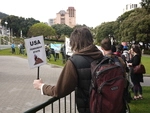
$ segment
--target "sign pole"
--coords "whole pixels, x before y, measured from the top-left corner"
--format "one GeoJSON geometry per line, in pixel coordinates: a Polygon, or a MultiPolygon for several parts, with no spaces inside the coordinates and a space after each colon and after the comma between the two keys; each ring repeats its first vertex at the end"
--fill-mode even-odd
{"type": "Polygon", "coordinates": [[[37,79],[39,79],[39,67],[38,65],[37,75],[37,79]]]}

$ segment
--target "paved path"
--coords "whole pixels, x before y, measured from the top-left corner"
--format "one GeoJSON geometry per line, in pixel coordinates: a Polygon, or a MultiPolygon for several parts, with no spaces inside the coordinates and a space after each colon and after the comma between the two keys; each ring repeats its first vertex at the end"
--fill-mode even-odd
{"type": "MultiPolygon", "coordinates": [[[[31,69],[29,68],[28,64],[28,60],[23,58],[12,56],[0,56],[0,113],[22,113],[27,110],[48,100],[50,97],[46,96],[42,96],[40,93],[41,92],[34,89],[32,84],[34,79],[38,78],[37,77],[37,68],[31,69]]],[[[43,80],[44,82],[48,83],[55,84],[62,69],[63,68],[57,67],[56,67],[47,64],[40,67],[40,76],[43,80]]],[[[141,84],[144,86],[150,86],[150,77],[144,77],[144,83],[141,84]]]]}
{"type": "MultiPolygon", "coordinates": [[[[32,84],[34,79],[38,78],[37,77],[37,68],[31,69],[29,68],[28,64],[28,60],[23,58],[18,57],[0,56],[0,113],[22,113],[30,108],[31,108],[44,102],[50,98],[51,97],[41,95],[40,92],[40,91],[34,89],[32,84]]],[[[49,65],[44,65],[40,67],[40,76],[43,80],[44,82],[54,84],[56,83],[58,76],[60,73],[62,69],[63,68],[53,68],[53,66],[49,65]]]]}

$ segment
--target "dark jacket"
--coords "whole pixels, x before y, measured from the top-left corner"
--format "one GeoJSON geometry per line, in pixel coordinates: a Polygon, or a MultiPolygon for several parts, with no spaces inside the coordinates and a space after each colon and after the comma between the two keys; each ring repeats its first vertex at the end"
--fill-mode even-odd
{"type": "Polygon", "coordinates": [[[76,96],[75,94],[76,98],[76,102],[79,113],[90,113],[89,106],[89,91],[91,80],[91,62],[94,60],[91,58],[86,56],[76,55],[72,55],[74,56],[70,57],[70,59],[76,68],[77,69],[78,77],[78,82],[75,92],[76,96]]]}
{"type": "Polygon", "coordinates": [[[132,67],[131,70],[132,68],[131,79],[134,84],[141,82],[143,82],[143,74],[136,74],[133,72],[133,68],[141,63],[141,57],[139,55],[135,55],[135,57],[134,55],[130,62],[132,63],[132,67]]]}
{"type": "MultiPolygon", "coordinates": [[[[73,64],[71,60],[67,60],[67,61],[61,73],[57,83],[55,86],[47,85],[45,84],[43,87],[43,93],[46,95],[58,97],[62,97],[67,95],[74,91],[77,86],[80,86],[80,88],[84,88],[84,91],[87,93],[89,89],[90,81],[90,74],[89,69],[85,69],[88,68],[90,68],[90,65],[89,65],[85,67],[84,66],[83,62],[82,62],[79,60],[76,61],[81,67],[80,71],[77,69],[76,68],[74,64],[73,64]],[[80,73],[82,69],[83,71],[84,72],[80,73]],[[84,80],[85,78],[85,83],[83,82],[84,80]]],[[[91,57],[93,59],[97,59],[103,57],[102,53],[95,45],[91,45],[79,51],[74,53],[73,55],[83,55],[89,57],[91,57]]],[[[81,110],[84,106],[83,102],[78,106],[79,108],[77,109],[81,110]]],[[[80,94],[79,94],[76,99],[80,99],[77,101],[79,102],[81,98],[82,98],[80,94]]],[[[88,102],[86,106],[88,109],[88,102]]],[[[86,113],[88,113],[89,112],[84,112],[86,113]]],[[[87,62],[89,62],[88,59],[87,62]]],[[[83,112],[79,112],[82,113],[84,113],[83,112]]]]}

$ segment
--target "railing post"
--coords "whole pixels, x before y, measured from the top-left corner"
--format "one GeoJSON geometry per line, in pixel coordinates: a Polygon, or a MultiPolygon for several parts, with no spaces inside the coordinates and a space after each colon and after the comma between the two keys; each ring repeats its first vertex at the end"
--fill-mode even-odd
{"type": "Polygon", "coordinates": [[[60,98],[58,102],[59,102],[59,113],[60,113],[61,107],[60,102],[60,98]]]}
{"type": "Polygon", "coordinates": [[[71,97],[71,93],[70,96],[70,113],[72,112],[71,108],[72,104],[71,97]]]}
{"type": "MultiPolygon", "coordinates": [[[[51,113],[54,113],[54,102],[58,101],[59,108],[59,113],[61,113],[62,109],[61,111],[61,99],[56,97],[54,97],[45,102],[39,105],[24,112],[25,113],[36,113],[38,111],[43,110],[43,113],[47,112],[46,111],[45,107],[49,105],[51,105],[51,113]]],[[[67,106],[69,108],[70,107],[70,113],[72,113],[72,101],[73,103],[72,99],[72,95],[71,97],[72,92],[71,94],[68,95],[68,97],[64,97],[64,109],[63,113],[66,113],[67,111],[67,106]],[[70,99],[70,106],[68,105],[69,103],[66,103],[67,101],[66,102],[67,98],[70,99]]],[[[76,106],[77,105],[74,105],[75,109],[74,107],[74,112],[76,113],[76,106]]],[[[57,110],[58,108],[58,107],[56,108],[57,110]]],[[[75,101],[74,103],[75,104],[75,101]]]]}
{"type": "Polygon", "coordinates": [[[66,113],[66,97],[64,97],[64,103],[65,113],[66,113]]]}
{"type": "Polygon", "coordinates": [[[51,108],[51,112],[53,113],[53,104],[52,102],[51,108]]]}
{"type": "Polygon", "coordinates": [[[74,95],[75,107],[75,113],[76,113],[76,102],[75,95],[74,95]]]}

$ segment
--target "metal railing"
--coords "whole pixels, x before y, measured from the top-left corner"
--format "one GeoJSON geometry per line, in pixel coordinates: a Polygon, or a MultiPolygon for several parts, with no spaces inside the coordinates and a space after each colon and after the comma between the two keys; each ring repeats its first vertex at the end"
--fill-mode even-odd
{"type": "Polygon", "coordinates": [[[24,112],[25,113],[35,113],[39,111],[43,111],[43,113],[49,112],[52,113],[75,113],[77,112],[76,108],[77,110],[75,102],[75,94],[74,91],[72,95],[72,93],[67,96],[66,96],[62,98],[60,98],[54,97],[41,104],[34,107],[24,112]]]}

